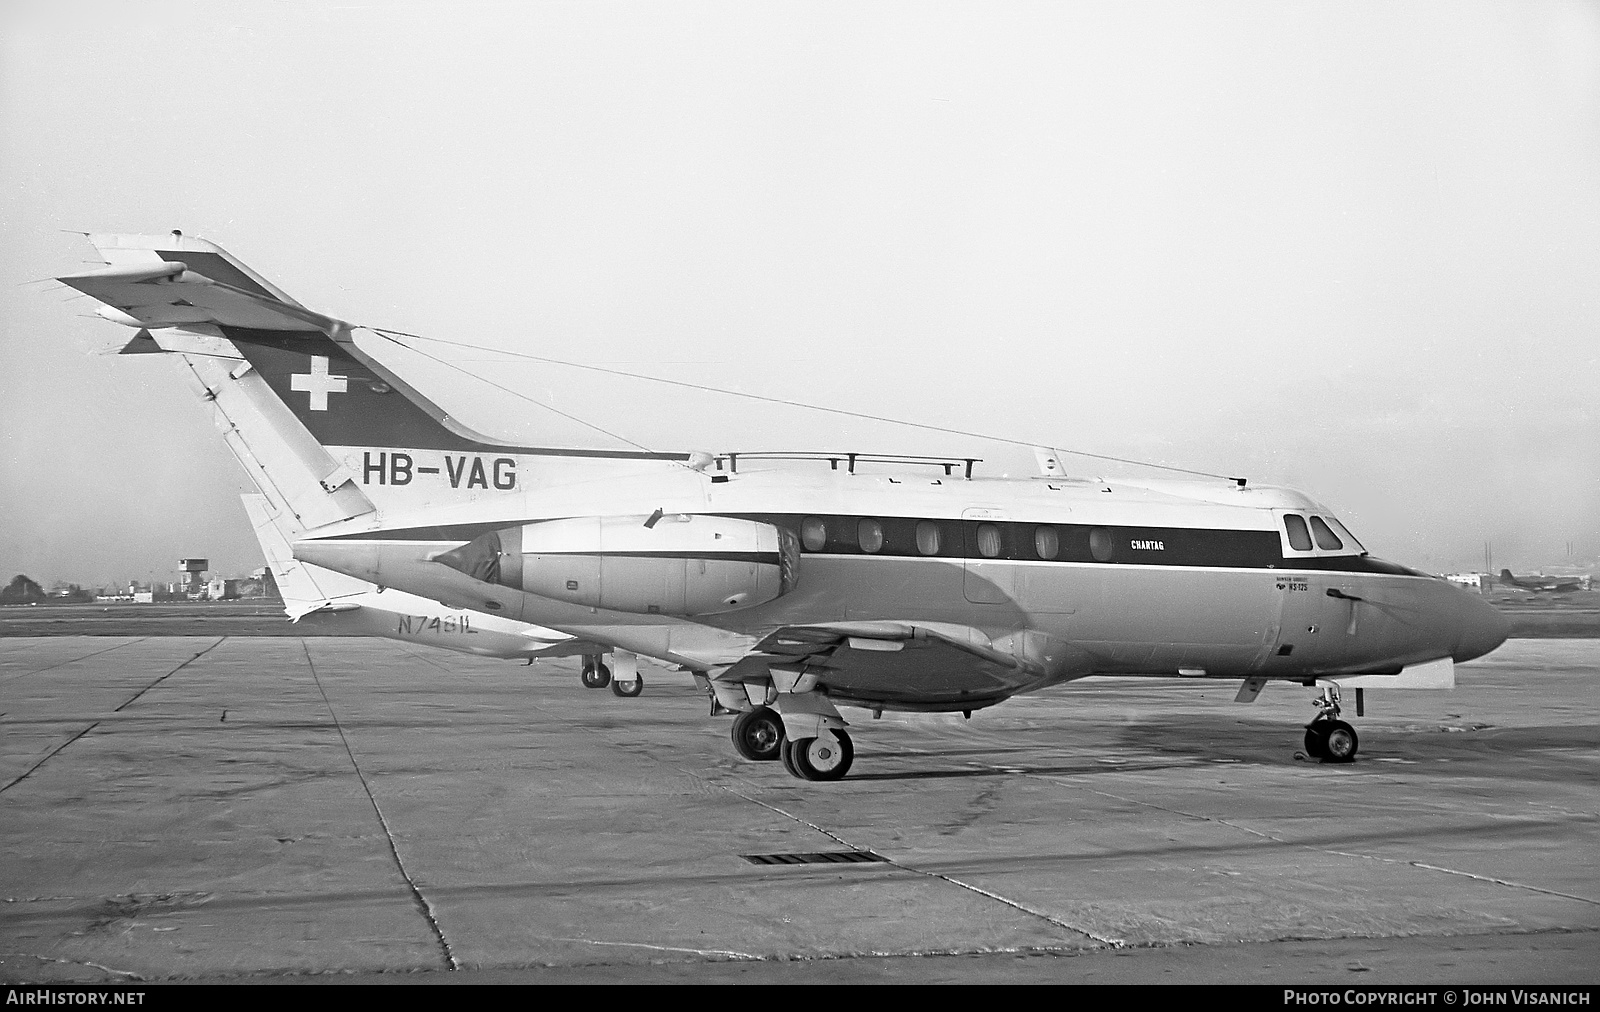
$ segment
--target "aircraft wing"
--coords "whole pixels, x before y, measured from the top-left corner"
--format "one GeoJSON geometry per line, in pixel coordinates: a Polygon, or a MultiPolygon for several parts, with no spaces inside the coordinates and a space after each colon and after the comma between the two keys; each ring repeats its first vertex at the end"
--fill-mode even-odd
{"type": "Polygon", "coordinates": [[[918,704],[913,709],[951,709],[968,702],[973,709],[992,704],[1038,682],[1044,674],[1042,666],[995,647],[987,636],[975,628],[945,623],[895,622],[873,621],[786,626],[764,637],[749,654],[717,676],[718,680],[740,682],[769,676],[781,691],[819,683],[842,702],[899,701],[904,708],[909,689],[918,704]]]}

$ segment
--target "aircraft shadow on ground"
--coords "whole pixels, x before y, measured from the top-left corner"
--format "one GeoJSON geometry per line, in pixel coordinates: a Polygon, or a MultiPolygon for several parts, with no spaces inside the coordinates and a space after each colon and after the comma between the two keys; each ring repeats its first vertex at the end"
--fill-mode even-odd
{"type": "MultiPolygon", "coordinates": [[[[1185,768],[1206,764],[1325,766],[1303,754],[1303,725],[1231,718],[1209,722],[1177,715],[1133,722],[1116,729],[1106,750],[1087,754],[1081,739],[1052,755],[1050,746],[975,748],[969,741],[958,748],[918,748],[916,769],[885,770],[863,769],[863,761],[905,758],[897,753],[860,750],[850,780],[877,781],[1002,777],[1014,775],[1099,776],[1121,772],[1185,768]]],[[[1575,755],[1600,750],[1600,726],[1568,725],[1505,728],[1427,722],[1397,728],[1357,724],[1362,749],[1351,769],[1398,771],[1418,765],[1434,776],[1484,776],[1486,765],[1494,765],[1513,778],[1564,781],[1583,775],[1571,760],[1575,755]]]]}

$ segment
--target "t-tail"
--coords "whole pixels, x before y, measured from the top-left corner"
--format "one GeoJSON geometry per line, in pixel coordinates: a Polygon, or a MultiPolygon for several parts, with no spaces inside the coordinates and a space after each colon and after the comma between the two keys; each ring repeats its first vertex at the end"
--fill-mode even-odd
{"type": "Polygon", "coordinates": [[[375,332],[306,308],[214,244],[175,232],[165,236],[89,235],[107,267],[58,280],[102,302],[101,317],[139,330],[123,353],[169,352],[180,356],[196,391],[209,403],[226,441],[274,508],[284,507],[307,529],[366,515],[406,514],[440,505],[518,494],[534,482],[547,486],[569,477],[632,473],[690,461],[691,454],[621,450],[565,449],[516,445],[470,430],[398,375],[364,346],[383,340],[375,332]]]}

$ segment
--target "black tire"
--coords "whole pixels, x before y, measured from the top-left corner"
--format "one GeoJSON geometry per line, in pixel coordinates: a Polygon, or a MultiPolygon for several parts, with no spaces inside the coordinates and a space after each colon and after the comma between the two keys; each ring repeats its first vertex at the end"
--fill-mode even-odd
{"type": "Polygon", "coordinates": [[[785,769],[794,777],[803,779],[803,776],[794,765],[792,759],[792,751],[793,743],[785,737],[780,743],[779,758],[785,769]]]}
{"type": "Polygon", "coordinates": [[[738,714],[733,724],[732,739],[736,750],[744,758],[755,761],[767,761],[780,760],[785,739],[784,726],[778,713],[769,707],[761,706],[738,714]]]}
{"type": "Polygon", "coordinates": [[[848,772],[853,761],[853,745],[849,736],[843,729],[825,731],[822,736],[790,742],[786,748],[785,755],[789,768],[800,778],[812,781],[835,781],[843,778],[848,772]]]}
{"type": "Polygon", "coordinates": [[[1354,729],[1346,722],[1336,720],[1328,722],[1323,739],[1324,753],[1322,757],[1325,761],[1332,763],[1353,763],[1359,747],[1359,739],[1354,729]]]}
{"type": "Polygon", "coordinates": [[[595,689],[604,688],[611,682],[611,670],[602,662],[592,665],[586,664],[582,670],[581,675],[582,682],[586,687],[595,689]]]}
{"type": "Polygon", "coordinates": [[[1325,760],[1327,756],[1325,735],[1326,731],[1326,721],[1318,721],[1306,726],[1304,742],[1306,755],[1314,759],[1325,760]]]}
{"type": "Polygon", "coordinates": [[[639,696],[642,692],[644,685],[642,675],[636,674],[635,680],[631,684],[631,690],[624,687],[630,684],[614,678],[609,679],[611,692],[618,697],[630,698],[639,696]]]}

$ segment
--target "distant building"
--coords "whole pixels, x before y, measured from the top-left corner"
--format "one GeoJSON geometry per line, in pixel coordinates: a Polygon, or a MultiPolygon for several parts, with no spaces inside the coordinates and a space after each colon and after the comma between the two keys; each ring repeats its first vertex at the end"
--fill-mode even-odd
{"type": "Polygon", "coordinates": [[[202,558],[192,558],[179,560],[178,570],[180,578],[180,592],[193,600],[204,596],[206,589],[204,574],[209,567],[209,560],[202,558]]]}
{"type": "Polygon", "coordinates": [[[1446,574],[1444,579],[1481,594],[1493,586],[1494,578],[1490,573],[1458,573],[1456,574],[1446,574]]]}
{"type": "Polygon", "coordinates": [[[240,598],[239,587],[239,581],[235,579],[225,579],[220,577],[210,580],[205,589],[206,596],[213,600],[234,600],[240,598]]]}

